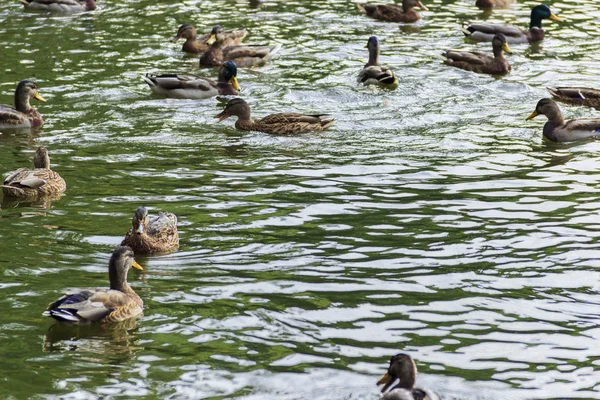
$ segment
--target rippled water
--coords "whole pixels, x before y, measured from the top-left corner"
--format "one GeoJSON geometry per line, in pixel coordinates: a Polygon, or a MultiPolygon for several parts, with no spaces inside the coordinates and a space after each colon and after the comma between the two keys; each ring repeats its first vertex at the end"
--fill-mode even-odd
{"type": "MultiPolygon", "coordinates": [[[[375,384],[392,354],[403,350],[418,360],[419,382],[452,399],[505,399],[600,398],[599,190],[600,142],[570,146],[545,144],[540,136],[544,118],[524,122],[549,85],[583,84],[600,87],[600,10],[595,0],[547,2],[565,23],[545,22],[548,39],[536,46],[512,45],[512,74],[500,79],[470,73],[442,65],[440,52],[447,48],[490,48],[465,42],[459,29],[464,20],[486,20],[527,26],[532,0],[487,15],[472,6],[473,1],[426,0],[429,10],[416,25],[385,24],[364,17],[350,1],[266,1],[256,9],[244,1],[100,1],[101,11],[76,15],[52,15],[24,12],[16,0],[0,3],[0,102],[10,104],[16,81],[33,76],[48,103],[36,103],[47,123],[37,132],[5,132],[0,135],[1,174],[29,164],[36,146],[45,145],[68,186],[66,196],[49,204],[15,204],[4,201],[0,212],[0,395],[4,398],[107,398],[370,399],[379,398],[375,384]],[[139,76],[148,71],[197,72],[197,59],[180,53],[181,44],[168,43],[180,24],[192,22],[203,32],[215,24],[249,28],[248,43],[282,43],[278,57],[264,68],[240,70],[241,95],[249,101],[256,117],[279,111],[331,112],[339,121],[326,133],[289,137],[235,131],[231,119],[216,125],[217,101],[164,100],[152,95],[139,76]],[[67,288],[105,286],[108,256],[127,230],[135,207],[144,204],[154,211],[167,210],[179,215],[181,243],[178,253],[139,259],[147,271],[130,273],[130,280],[147,305],[144,318],[113,328],[56,326],[40,312],[67,288]],[[366,39],[374,33],[382,40],[382,62],[396,69],[401,87],[391,92],[355,85],[356,74],[366,60],[366,39]]],[[[568,117],[598,116],[597,110],[563,107],[568,117]]]]}

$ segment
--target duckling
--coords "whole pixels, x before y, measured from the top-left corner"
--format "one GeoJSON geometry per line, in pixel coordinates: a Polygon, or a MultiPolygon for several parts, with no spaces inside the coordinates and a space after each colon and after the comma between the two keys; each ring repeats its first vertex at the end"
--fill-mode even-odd
{"type": "Polygon", "coordinates": [[[445,63],[465,70],[479,73],[494,74],[507,74],[512,68],[504,56],[504,52],[511,52],[504,34],[499,33],[495,35],[492,43],[493,49],[494,57],[481,52],[472,52],[448,50],[443,53],[443,56],[446,57],[445,63]]]}
{"type": "Polygon", "coordinates": [[[543,129],[543,134],[545,138],[553,142],[571,142],[595,138],[600,138],[600,118],[578,119],[573,119],[565,122],[562,112],[554,100],[546,98],[541,100],[537,103],[535,111],[528,116],[525,120],[530,120],[539,115],[545,115],[548,119],[543,129]]]}
{"type": "Polygon", "coordinates": [[[492,41],[496,34],[501,33],[505,35],[509,44],[528,43],[532,43],[540,41],[544,39],[545,34],[542,28],[542,19],[550,19],[559,22],[563,22],[560,18],[551,12],[550,8],[544,4],[540,4],[532,9],[531,13],[529,30],[525,30],[517,27],[508,25],[486,24],[471,24],[465,29],[463,29],[463,33],[472,40],[486,42],[492,41]]]}
{"type": "Polygon", "coordinates": [[[560,87],[556,88],[548,87],[547,89],[555,99],[568,103],[577,105],[581,105],[600,109],[600,90],[598,89],[581,87],[560,87]]]}
{"type": "Polygon", "coordinates": [[[7,128],[24,128],[35,127],[43,125],[43,119],[40,113],[30,105],[30,100],[33,98],[43,102],[47,101],[39,94],[36,83],[30,80],[22,80],[18,85],[15,91],[14,101],[15,105],[14,108],[8,105],[0,105],[0,129],[7,128]]]}
{"type": "Polygon", "coordinates": [[[215,26],[211,32],[209,39],[205,42],[211,46],[200,56],[200,66],[209,67],[222,65],[226,61],[234,61],[238,67],[244,67],[261,66],[268,62],[276,52],[280,49],[280,45],[271,46],[251,45],[247,45],[225,46],[225,37],[221,26],[215,26]]]}
{"type": "Polygon", "coordinates": [[[179,244],[179,238],[177,228],[177,217],[171,213],[160,212],[158,216],[150,218],[148,214],[148,210],[144,207],[140,205],[137,209],[132,219],[132,227],[127,233],[121,245],[130,247],[137,253],[143,254],[172,252],[178,248],[179,244]]]}
{"type": "Polygon", "coordinates": [[[402,7],[392,4],[365,4],[357,3],[357,7],[367,15],[370,17],[387,22],[412,23],[417,21],[420,19],[420,15],[413,8],[417,7],[428,12],[428,8],[422,4],[420,0],[402,0],[402,7]]]}
{"type": "Polygon", "coordinates": [[[514,3],[516,1],[514,0],[477,0],[475,5],[480,8],[482,9],[499,8],[505,8],[514,3]]]}
{"type": "Polygon", "coordinates": [[[369,52],[369,59],[367,63],[358,75],[358,81],[364,83],[365,85],[372,84],[376,84],[390,89],[394,89],[398,87],[398,80],[393,71],[389,67],[380,66],[378,61],[380,50],[379,41],[377,37],[371,35],[366,46],[369,52]]]}
{"type": "Polygon", "coordinates": [[[423,388],[414,388],[417,375],[417,369],[416,365],[410,356],[406,354],[400,353],[391,358],[389,367],[387,372],[377,383],[377,385],[385,384],[381,391],[383,394],[383,400],[442,400],[439,396],[431,390],[423,388]],[[399,384],[386,393],[386,390],[399,378],[399,384]]]}
{"type": "Polygon", "coordinates": [[[220,68],[217,82],[197,75],[187,74],[165,74],[159,75],[147,73],[145,77],[142,77],[150,87],[153,92],[167,97],[185,99],[204,99],[220,95],[237,95],[237,92],[240,88],[237,79],[237,67],[233,61],[227,61],[220,68]]]}
{"type": "Polygon", "coordinates": [[[21,168],[6,178],[2,187],[4,196],[9,197],[32,199],[45,196],[49,196],[59,194],[66,190],[66,184],[63,178],[57,172],[50,170],[50,159],[46,147],[40,146],[36,151],[34,158],[34,168],[21,168]]]}
{"type": "Polygon", "coordinates": [[[110,288],[97,288],[80,291],[69,292],[56,301],[50,304],[43,315],[51,317],[59,321],[71,322],[76,324],[97,323],[109,323],[121,321],[140,315],[143,311],[143,301],[127,283],[127,273],[132,266],[140,270],[144,270],[134,259],[134,253],[130,247],[124,246],[116,249],[111,256],[108,267],[109,273],[110,288]]]}
{"type": "MultiPolygon", "coordinates": [[[[197,54],[205,52],[208,48],[210,46],[206,43],[210,37],[210,33],[204,35],[199,39],[197,39],[197,32],[193,25],[189,24],[184,24],[180,26],[176,35],[172,40],[172,42],[176,42],[182,38],[186,39],[182,47],[182,51],[189,53],[197,54]]],[[[244,27],[232,30],[222,32],[223,38],[221,43],[224,47],[228,46],[239,45],[248,33],[244,27]]]]}
{"type": "Polygon", "coordinates": [[[97,9],[96,0],[85,0],[81,1],[77,0],[18,0],[23,4],[26,9],[41,11],[48,11],[66,13],[72,13],[89,11],[97,9]]]}
{"type": "Polygon", "coordinates": [[[258,131],[271,134],[297,134],[318,131],[322,131],[330,127],[336,120],[323,118],[327,114],[308,115],[296,113],[282,113],[269,115],[261,119],[254,121],[251,118],[250,106],[242,99],[238,98],[234,98],[227,103],[223,112],[215,116],[220,122],[231,116],[239,117],[235,124],[236,129],[241,130],[254,131],[258,131]]]}

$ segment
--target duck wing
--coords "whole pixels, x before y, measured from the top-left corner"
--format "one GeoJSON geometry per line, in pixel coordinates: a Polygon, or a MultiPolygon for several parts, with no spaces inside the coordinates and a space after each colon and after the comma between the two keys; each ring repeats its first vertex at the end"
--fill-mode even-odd
{"type": "Polygon", "coordinates": [[[479,52],[473,52],[452,50],[448,50],[441,55],[447,58],[449,62],[464,62],[469,64],[478,65],[483,65],[490,62],[494,60],[494,58],[485,53],[479,52]]]}
{"type": "Polygon", "coordinates": [[[175,214],[170,213],[160,212],[158,216],[151,218],[149,227],[147,231],[148,235],[153,236],[164,235],[166,236],[175,234],[177,230],[177,219],[175,214]]]}
{"type": "Polygon", "coordinates": [[[0,105],[0,124],[5,125],[18,125],[23,124],[26,118],[26,115],[14,108],[7,105],[0,105]]]}
{"type": "Polygon", "coordinates": [[[154,86],[162,88],[166,90],[187,89],[203,90],[208,91],[217,86],[215,81],[192,74],[155,74],[147,73],[143,79],[152,87],[154,86]]]}
{"type": "Polygon", "coordinates": [[[393,85],[398,83],[393,71],[390,68],[383,66],[373,65],[375,66],[368,66],[364,68],[359,73],[358,77],[358,81],[365,84],[393,85]]]}

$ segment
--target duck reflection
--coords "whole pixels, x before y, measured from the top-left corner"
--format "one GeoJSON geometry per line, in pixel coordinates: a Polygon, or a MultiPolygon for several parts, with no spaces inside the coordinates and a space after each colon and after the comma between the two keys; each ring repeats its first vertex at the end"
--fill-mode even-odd
{"type": "Polygon", "coordinates": [[[0,210],[14,209],[18,208],[27,207],[43,209],[48,209],[52,208],[52,202],[59,200],[62,196],[62,194],[53,194],[33,199],[29,199],[9,197],[3,197],[0,206],[0,210]]]}

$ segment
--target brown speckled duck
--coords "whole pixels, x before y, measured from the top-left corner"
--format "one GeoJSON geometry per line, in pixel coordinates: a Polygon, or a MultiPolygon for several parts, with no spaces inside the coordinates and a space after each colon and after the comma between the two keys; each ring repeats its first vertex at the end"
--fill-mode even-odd
{"type": "Polygon", "coordinates": [[[36,83],[30,80],[22,80],[18,85],[15,91],[14,100],[15,108],[8,105],[0,105],[0,129],[7,128],[22,128],[35,127],[43,125],[43,119],[40,113],[30,105],[30,100],[34,98],[42,102],[46,101],[38,92],[36,83]]]}
{"type": "Polygon", "coordinates": [[[482,9],[499,8],[505,8],[514,3],[516,1],[514,0],[477,0],[475,5],[480,8],[482,9]]]}
{"type": "Polygon", "coordinates": [[[508,73],[512,68],[504,56],[504,52],[511,52],[507,43],[506,38],[503,34],[496,34],[492,43],[494,56],[493,57],[485,53],[479,52],[473,52],[450,50],[445,51],[442,55],[446,58],[445,63],[465,70],[480,73],[503,75],[508,73]]]}
{"type": "Polygon", "coordinates": [[[132,225],[121,244],[123,246],[129,246],[137,253],[145,254],[154,253],[164,253],[173,251],[177,249],[179,245],[179,238],[177,228],[177,217],[171,213],[160,212],[158,216],[150,217],[146,208],[141,206],[137,208],[132,220],[132,225]]]}
{"type": "Polygon", "coordinates": [[[554,100],[550,99],[541,99],[536,106],[536,109],[525,119],[530,120],[539,115],[545,115],[548,119],[543,129],[543,134],[546,139],[555,142],[572,142],[594,138],[600,138],[600,118],[574,119],[565,122],[562,112],[554,100]]]}
{"type": "Polygon", "coordinates": [[[386,22],[411,23],[418,21],[421,17],[414,9],[415,6],[423,10],[428,10],[428,8],[422,4],[420,0],[402,0],[402,7],[394,4],[367,4],[357,3],[357,7],[361,10],[368,16],[386,22]]]}
{"type": "Polygon", "coordinates": [[[600,109],[600,90],[598,89],[582,87],[560,87],[556,88],[548,87],[547,89],[555,99],[556,99],[569,104],[585,106],[600,109]]]}
{"type": "Polygon", "coordinates": [[[48,11],[66,13],[72,13],[90,11],[97,9],[96,0],[85,0],[81,1],[77,0],[20,0],[26,9],[42,11],[48,11]]]}
{"type": "Polygon", "coordinates": [[[110,288],[98,288],[69,292],[56,301],[50,304],[43,315],[51,317],[57,320],[78,324],[95,323],[109,323],[121,321],[140,315],[143,311],[143,301],[127,283],[127,273],[132,266],[137,269],[144,270],[141,266],[135,262],[133,250],[127,246],[123,246],[114,251],[108,264],[110,288]]]}
{"type": "Polygon", "coordinates": [[[47,149],[41,145],[36,151],[34,158],[34,168],[21,168],[7,177],[4,181],[2,188],[4,196],[11,197],[29,199],[60,194],[66,190],[66,184],[63,178],[57,172],[50,170],[50,160],[47,149]]]}
{"type": "Polygon", "coordinates": [[[400,353],[391,358],[389,367],[387,372],[377,383],[378,385],[385,384],[381,391],[384,393],[383,400],[442,400],[439,396],[431,390],[423,388],[414,388],[417,375],[417,369],[416,365],[410,356],[406,354],[400,353]],[[399,384],[386,393],[388,389],[398,378],[399,384]]]}
{"type": "MultiPolygon", "coordinates": [[[[182,47],[182,51],[189,53],[197,54],[205,52],[209,46],[206,42],[209,40],[211,34],[206,34],[198,39],[197,36],[197,32],[193,25],[189,24],[184,24],[180,26],[176,35],[171,41],[176,42],[182,38],[186,39],[182,47]]],[[[225,47],[228,46],[239,45],[247,34],[247,30],[243,28],[236,29],[222,32],[222,40],[219,44],[225,47]]]]}

